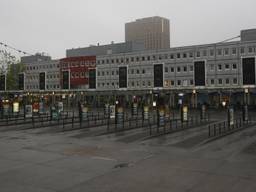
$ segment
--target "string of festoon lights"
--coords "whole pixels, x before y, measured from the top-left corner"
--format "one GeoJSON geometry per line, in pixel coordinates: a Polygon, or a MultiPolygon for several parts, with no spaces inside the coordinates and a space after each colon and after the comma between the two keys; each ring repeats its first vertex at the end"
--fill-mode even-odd
{"type": "MultiPolygon", "coordinates": [[[[2,46],[2,47],[10,49],[18,53],[29,56],[32,56],[34,54],[31,54],[26,51],[21,50],[7,44],[3,42],[0,42],[0,46],[2,46]]],[[[0,49],[0,53],[4,53],[5,51],[0,49]]]]}

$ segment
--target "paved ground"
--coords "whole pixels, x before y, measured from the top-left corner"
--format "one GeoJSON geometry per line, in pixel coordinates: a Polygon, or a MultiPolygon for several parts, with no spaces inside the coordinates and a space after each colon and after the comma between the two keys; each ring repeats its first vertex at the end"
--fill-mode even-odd
{"type": "MultiPolygon", "coordinates": [[[[122,133],[97,136],[91,136],[85,132],[92,132],[94,129],[82,130],[60,133],[47,132],[40,129],[32,130],[17,130],[0,132],[0,192],[75,192],[81,191],[92,192],[139,192],[143,191],[162,192],[223,192],[229,191],[236,192],[256,192],[256,126],[251,127],[244,130],[207,144],[201,144],[204,139],[203,134],[207,131],[207,127],[203,126],[195,129],[187,130],[148,140],[139,140],[139,130],[122,133]],[[132,134],[137,135],[136,139],[129,140],[132,134]]],[[[218,119],[225,118],[219,112],[214,118],[218,119]]]]}

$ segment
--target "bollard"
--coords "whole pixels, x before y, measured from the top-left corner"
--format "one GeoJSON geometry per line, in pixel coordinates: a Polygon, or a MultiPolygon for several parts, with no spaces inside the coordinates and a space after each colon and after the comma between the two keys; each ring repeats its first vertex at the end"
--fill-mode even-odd
{"type": "Polygon", "coordinates": [[[72,130],[74,127],[74,116],[72,116],[72,130]]]}
{"type": "Polygon", "coordinates": [[[208,136],[210,139],[211,135],[211,128],[209,124],[208,126],[208,136]]]}
{"type": "Polygon", "coordinates": [[[221,133],[221,123],[219,123],[219,136],[221,133]]]}

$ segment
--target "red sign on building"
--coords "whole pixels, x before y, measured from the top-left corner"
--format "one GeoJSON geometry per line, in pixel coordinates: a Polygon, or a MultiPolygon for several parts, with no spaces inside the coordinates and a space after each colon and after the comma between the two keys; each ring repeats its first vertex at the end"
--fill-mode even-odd
{"type": "Polygon", "coordinates": [[[63,88],[63,80],[62,75],[64,71],[69,71],[70,73],[70,87],[71,89],[88,88],[89,80],[89,69],[95,69],[96,67],[96,56],[84,56],[80,57],[72,57],[64,58],[60,60],[60,70],[61,76],[60,74],[61,85],[63,88]]]}

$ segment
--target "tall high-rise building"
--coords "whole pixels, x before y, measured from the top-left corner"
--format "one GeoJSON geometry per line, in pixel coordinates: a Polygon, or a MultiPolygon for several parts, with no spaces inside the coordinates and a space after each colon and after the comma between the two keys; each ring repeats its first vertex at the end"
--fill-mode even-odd
{"type": "Polygon", "coordinates": [[[169,20],[165,18],[157,16],[153,16],[155,17],[151,17],[139,19],[135,20],[137,21],[130,22],[125,24],[125,41],[128,42],[130,41],[135,42],[143,42],[146,49],[150,50],[151,49],[163,49],[170,48],[170,29],[169,20]]]}

